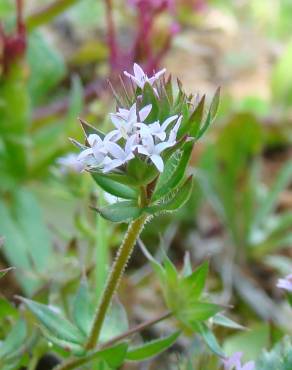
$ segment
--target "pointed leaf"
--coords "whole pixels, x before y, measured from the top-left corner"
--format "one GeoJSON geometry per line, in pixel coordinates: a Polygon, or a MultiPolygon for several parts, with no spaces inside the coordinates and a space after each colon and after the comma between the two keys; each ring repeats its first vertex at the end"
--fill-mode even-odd
{"type": "Polygon", "coordinates": [[[119,302],[114,302],[111,306],[107,314],[103,324],[100,336],[100,342],[106,342],[119,335],[125,332],[129,329],[129,325],[126,311],[123,305],[119,302]]]}
{"type": "Polygon", "coordinates": [[[200,323],[199,326],[199,332],[202,336],[205,342],[212,352],[221,357],[225,357],[225,355],[223,351],[218,343],[216,338],[212,332],[205,323],[200,323]]]}
{"type": "Polygon", "coordinates": [[[222,311],[222,307],[218,306],[218,305],[206,302],[194,301],[192,302],[188,302],[189,304],[185,307],[181,307],[181,309],[178,313],[178,316],[184,318],[184,320],[190,323],[200,321],[204,321],[215,315],[219,312],[222,311]]]}
{"type": "Polygon", "coordinates": [[[104,139],[105,135],[105,134],[85,121],[83,119],[79,118],[79,120],[81,124],[83,130],[86,137],[90,135],[90,134],[94,134],[98,135],[101,139],[104,139]]]}
{"type": "Polygon", "coordinates": [[[182,288],[189,292],[190,296],[195,299],[198,299],[202,293],[203,290],[205,285],[208,273],[209,267],[209,263],[210,262],[206,261],[198,267],[192,274],[186,277],[182,280],[182,288]]]}
{"type": "Polygon", "coordinates": [[[91,328],[92,319],[93,319],[90,301],[90,297],[88,288],[88,284],[86,278],[82,278],[80,285],[73,304],[73,315],[74,321],[78,328],[87,336],[91,328]]]}
{"type": "Polygon", "coordinates": [[[69,352],[77,356],[81,356],[85,354],[85,350],[82,345],[70,342],[70,341],[59,339],[61,338],[56,337],[52,334],[43,326],[41,326],[41,330],[44,336],[47,340],[56,346],[61,348],[67,352],[69,352]]]}
{"type": "Polygon", "coordinates": [[[100,174],[95,172],[91,172],[91,174],[94,180],[102,189],[111,194],[117,197],[125,199],[132,199],[134,200],[138,198],[138,194],[137,191],[129,186],[120,183],[100,174]]]}
{"type": "Polygon", "coordinates": [[[256,226],[265,221],[269,215],[275,208],[277,204],[279,195],[281,191],[285,189],[292,180],[292,161],[288,161],[280,170],[272,187],[266,197],[264,198],[261,206],[256,213],[254,222],[256,226]]]}
{"type": "Polygon", "coordinates": [[[170,199],[165,200],[160,203],[146,208],[146,211],[150,213],[151,214],[153,214],[161,212],[167,212],[176,210],[183,206],[189,198],[191,193],[193,184],[192,180],[192,176],[190,176],[181,187],[170,196],[170,199]]]}
{"type": "Polygon", "coordinates": [[[179,185],[185,174],[186,170],[192,150],[193,146],[193,142],[186,142],[182,149],[182,152],[180,156],[178,161],[174,162],[174,158],[172,161],[172,157],[176,155],[178,153],[174,153],[173,155],[166,163],[165,170],[158,180],[157,188],[154,193],[153,198],[154,201],[158,200],[172,191],[179,185]],[[172,172],[170,169],[168,172],[168,176],[166,179],[164,173],[168,170],[168,166],[172,168],[172,172]]]}
{"type": "Polygon", "coordinates": [[[116,345],[111,347],[97,352],[90,355],[85,358],[85,363],[89,360],[101,359],[105,361],[108,365],[114,369],[116,369],[120,367],[123,363],[127,354],[128,347],[127,343],[120,343],[116,345]]]}
{"type": "Polygon", "coordinates": [[[130,361],[143,361],[151,358],[158,355],[159,354],[164,351],[175,343],[178,338],[180,334],[180,330],[166,337],[151,341],[152,342],[144,343],[143,345],[129,349],[127,354],[126,359],[130,361]]]}
{"type": "Polygon", "coordinates": [[[214,119],[218,109],[220,96],[220,89],[219,87],[216,91],[214,96],[208,113],[204,123],[202,127],[200,129],[197,135],[197,139],[201,138],[207,130],[214,119]]]}
{"type": "Polygon", "coordinates": [[[142,209],[137,207],[136,203],[132,201],[122,201],[105,207],[99,208],[92,208],[95,210],[104,218],[113,222],[128,222],[139,217],[142,213],[142,209]]]}
{"type": "Polygon", "coordinates": [[[42,325],[54,336],[62,340],[63,340],[78,344],[82,344],[86,338],[79,329],[74,326],[67,320],[62,316],[54,311],[53,309],[46,305],[38,303],[34,301],[22,297],[18,297],[36,317],[40,323],[42,325]]]}
{"type": "Polygon", "coordinates": [[[19,320],[13,327],[9,334],[8,334],[6,338],[2,343],[0,349],[0,358],[3,359],[10,357],[9,358],[17,352],[21,346],[23,346],[27,333],[26,324],[24,320],[19,320]]]}
{"type": "Polygon", "coordinates": [[[229,328],[241,330],[245,330],[246,328],[232,320],[220,313],[218,313],[212,318],[212,322],[217,325],[223,326],[229,328]]]}

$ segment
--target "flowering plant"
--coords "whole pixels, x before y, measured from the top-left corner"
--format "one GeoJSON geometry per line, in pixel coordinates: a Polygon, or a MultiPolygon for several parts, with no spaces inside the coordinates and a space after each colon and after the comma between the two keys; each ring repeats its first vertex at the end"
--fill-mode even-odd
{"type": "Polygon", "coordinates": [[[161,265],[144,249],[145,254],[150,261],[161,283],[164,298],[168,311],[154,320],[110,338],[104,334],[107,319],[116,305],[111,305],[120,281],[137,240],[147,220],[157,214],[164,212],[172,212],[179,208],[187,201],[192,189],[192,178],[186,175],[187,166],[194,144],[205,132],[214,118],[218,106],[219,90],[215,94],[209,109],[205,112],[205,97],[195,100],[183,91],[181,82],[178,80],[176,95],[170,77],[165,77],[165,70],[161,70],[150,77],[145,74],[140,65],[134,64],[134,74],[124,72],[128,79],[128,89],[122,80],[122,94],[118,94],[113,90],[117,104],[117,111],[109,116],[114,129],[105,134],[82,120],[81,124],[85,134],[85,145],[71,139],[80,150],[79,155],[63,159],[62,164],[80,171],[88,171],[101,189],[121,200],[104,207],[94,208],[102,217],[113,222],[129,222],[128,230],[118,252],[96,309],[93,309],[93,302],[86,282],[82,282],[76,296],[72,316],[68,320],[50,306],[41,304],[25,298],[20,298],[29,310],[36,316],[40,323],[45,336],[57,346],[67,350],[77,357],[73,357],[58,366],[58,370],[73,369],[94,360],[104,360],[110,368],[116,368],[126,361],[142,361],[163,351],[175,342],[182,331],[176,331],[167,336],[145,344],[141,347],[129,347],[125,339],[142,328],[152,325],[171,316],[175,317],[183,330],[200,333],[213,352],[220,356],[225,357],[210,328],[210,318],[214,324],[239,327],[220,313],[222,307],[209,301],[203,293],[208,271],[208,263],[203,264],[193,272],[187,261],[182,273],[178,272],[167,256],[161,265]]]}
{"type": "Polygon", "coordinates": [[[171,211],[180,207],[187,199],[192,187],[192,178],[185,179],[187,164],[194,144],[205,132],[214,117],[218,104],[219,90],[216,94],[204,119],[204,97],[197,103],[192,102],[192,95],[188,96],[183,90],[180,81],[178,85],[179,93],[175,98],[171,78],[165,79],[165,70],[161,70],[149,78],[138,64],[134,64],[134,75],[125,72],[126,76],[130,79],[131,89],[124,88],[122,99],[115,93],[117,104],[117,111],[109,115],[115,129],[105,134],[94,128],[82,120],[81,122],[86,136],[86,145],[73,141],[81,150],[77,160],[82,168],[90,172],[97,183],[103,190],[123,200],[115,204],[98,210],[103,217],[115,222],[130,221],[143,215],[153,215],[158,212],[171,211]]]}

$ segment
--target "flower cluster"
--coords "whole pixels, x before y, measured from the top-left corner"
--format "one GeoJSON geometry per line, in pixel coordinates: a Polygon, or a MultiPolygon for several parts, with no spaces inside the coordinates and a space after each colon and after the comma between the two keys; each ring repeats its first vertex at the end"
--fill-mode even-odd
{"type": "MultiPolygon", "coordinates": [[[[138,156],[144,160],[148,160],[152,162],[159,172],[163,172],[164,166],[164,162],[161,154],[168,148],[173,147],[176,143],[177,133],[181,123],[182,116],[174,115],[169,117],[162,122],[158,121],[152,122],[145,122],[152,109],[151,103],[141,108],[137,101],[128,109],[120,107],[116,113],[110,113],[110,118],[115,128],[103,137],[96,134],[90,134],[87,138],[88,145],[80,154],[77,159],[85,167],[89,169],[97,169],[105,173],[115,170],[120,168],[132,159],[138,156]]],[[[139,65],[134,64],[134,75],[124,72],[138,88],[142,89],[147,82],[151,86],[165,73],[165,69],[158,72],[153,77],[148,77],[139,65]]],[[[158,94],[157,90],[153,88],[157,96],[158,94]]]]}
{"type": "Polygon", "coordinates": [[[250,361],[243,365],[241,363],[241,358],[243,354],[242,352],[236,352],[230,357],[223,360],[224,370],[253,370],[255,369],[255,365],[254,361],[250,361]]]}

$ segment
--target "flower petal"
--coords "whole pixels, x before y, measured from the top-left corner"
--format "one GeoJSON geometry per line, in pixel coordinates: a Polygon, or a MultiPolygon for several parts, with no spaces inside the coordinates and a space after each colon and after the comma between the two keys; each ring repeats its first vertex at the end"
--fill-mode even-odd
{"type": "Polygon", "coordinates": [[[142,108],[139,112],[139,116],[141,121],[144,122],[144,121],[147,117],[151,111],[152,107],[152,105],[150,104],[142,108]]]}
{"type": "Polygon", "coordinates": [[[254,370],[255,368],[255,362],[253,361],[249,361],[251,362],[246,363],[242,368],[241,370],[254,370]]]}
{"type": "Polygon", "coordinates": [[[152,161],[158,170],[159,172],[163,172],[164,166],[163,160],[162,159],[159,155],[155,154],[154,154],[150,156],[151,161],[152,161]]]}
{"type": "Polygon", "coordinates": [[[177,119],[178,115],[173,115],[175,116],[172,116],[166,119],[163,123],[161,127],[162,127],[163,131],[165,131],[169,125],[171,123],[175,120],[177,119]]]}
{"type": "Polygon", "coordinates": [[[135,77],[142,82],[144,79],[145,81],[145,76],[147,79],[147,77],[145,73],[141,67],[141,66],[136,63],[135,62],[133,68],[135,77]]]}
{"type": "Polygon", "coordinates": [[[112,122],[117,129],[118,129],[123,125],[125,120],[117,114],[113,113],[110,113],[110,117],[112,122]]]}
{"type": "Polygon", "coordinates": [[[77,159],[78,161],[82,161],[87,159],[88,157],[93,155],[93,151],[92,148],[89,148],[84,150],[78,155],[77,159]]]}
{"type": "Polygon", "coordinates": [[[109,153],[115,158],[123,161],[123,160],[125,157],[125,153],[121,147],[117,144],[113,142],[106,142],[105,145],[109,153]]]}
{"type": "Polygon", "coordinates": [[[107,157],[108,159],[104,161],[104,163],[103,172],[105,173],[109,172],[114,169],[120,167],[123,163],[124,162],[118,159],[111,159],[108,157],[107,157]]]}

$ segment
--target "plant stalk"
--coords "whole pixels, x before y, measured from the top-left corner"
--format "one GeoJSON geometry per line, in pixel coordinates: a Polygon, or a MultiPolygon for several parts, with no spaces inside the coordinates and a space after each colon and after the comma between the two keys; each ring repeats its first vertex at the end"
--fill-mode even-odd
{"type": "Polygon", "coordinates": [[[88,350],[95,348],[99,338],[103,323],[110,305],[113,297],[119,285],[121,277],[125,269],[133,250],[135,243],[141,232],[145,223],[147,216],[143,215],[130,223],[128,230],[118,252],[110,274],[104,291],[101,297],[100,303],[97,309],[93,324],[87,343],[85,347],[88,350]]]}

